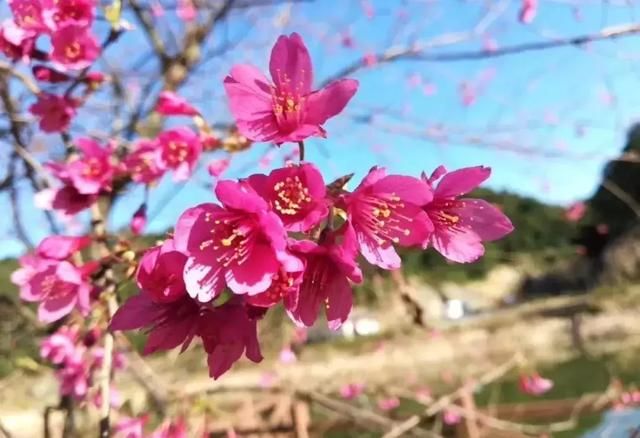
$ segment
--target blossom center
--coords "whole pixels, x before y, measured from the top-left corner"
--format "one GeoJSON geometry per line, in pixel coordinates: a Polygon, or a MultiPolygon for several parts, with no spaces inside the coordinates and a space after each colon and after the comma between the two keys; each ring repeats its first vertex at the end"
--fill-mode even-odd
{"type": "Polygon", "coordinates": [[[431,204],[428,212],[431,220],[437,224],[451,229],[459,227],[460,217],[459,215],[452,211],[452,209],[460,207],[460,201],[437,201],[431,204]]]}
{"type": "Polygon", "coordinates": [[[297,84],[293,84],[291,79],[286,73],[282,73],[278,68],[277,74],[278,78],[278,86],[271,87],[271,91],[273,103],[273,109],[278,125],[283,129],[292,131],[298,127],[303,121],[306,96],[302,94],[303,86],[302,81],[297,84]]]}
{"type": "Polygon", "coordinates": [[[309,190],[302,182],[298,176],[293,177],[288,177],[274,185],[274,190],[276,198],[273,202],[273,208],[280,213],[286,215],[291,216],[296,214],[312,201],[309,195],[309,190]]]}
{"type": "Polygon", "coordinates": [[[152,159],[147,156],[143,156],[136,160],[136,161],[134,166],[133,167],[134,172],[138,174],[146,173],[147,172],[151,171],[152,167],[152,159]]]}
{"type": "Polygon", "coordinates": [[[251,233],[242,228],[240,221],[229,219],[214,219],[212,213],[205,213],[204,221],[208,223],[214,222],[210,232],[212,236],[210,239],[203,241],[200,245],[200,250],[206,250],[208,247],[216,253],[216,262],[227,268],[233,263],[241,265],[247,260],[250,248],[251,238],[251,233]]]}
{"type": "Polygon", "coordinates": [[[102,173],[102,168],[100,160],[96,158],[90,158],[86,163],[85,167],[83,171],[83,175],[87,177],[99,177],[102,173]]]}
{"type": "Polygon", "coordinates": [[[65,47],[65,57],[71,60],[74,60],[79,58],[81,54],[82,50],[80,43],[78,41],[74,41],[74,42],[70,44],[65,47]]]}
{"type": "Polygon", "coordinates": [[[273,301],[278,301],[284,298],[290,294],[294,289],[294,279],[286,272],[280,270],[272,280],[272,284],[270,288],[266,291],[268,298],[273,301]]]}
{"type": "Polygon", "coordinates": [[[64,296],[68,294],[72,291],[72,285],[68,283],[61,281],[55,274],[50,274],[45,276],[40,285],[43,295],[48,299],[53,299],[58,298],[64,296]]]}
{"type": "Polygon", "coordinates": [[[368,196],[364,198],[365,212],[365,227],[369,232],[370,236],[379,244],[382,244],[389,240],[398,244],[400,240],[398,235],[407,236],[411,235],[411,230],[405,224],[413,222],[412,218],[402,214],[399,210],[404,208],[405,204],[401,200],[394,192],[391,195],[383,199],[378,197],[368,196]]]}
{"type": "Polygon", "coordinates": [[[182,162],[187,158],[188,154],[188,146],[186,142],[182,141],[170,141],[168,144],[168,152],[166,157],[167,161],[170,165],[176,165],[182,162]]]}

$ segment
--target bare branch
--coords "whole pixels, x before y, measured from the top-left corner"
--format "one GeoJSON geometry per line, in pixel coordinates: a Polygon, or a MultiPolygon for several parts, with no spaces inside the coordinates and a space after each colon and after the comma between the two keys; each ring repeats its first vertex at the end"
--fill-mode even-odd
{"type": "MultiPolygon", "coordinates": [[[[555,39],[551,41],[537,42],[505,47],[491,51],[486,50],[478,51],[465,51],[445,53],[426,53],[428,50],[443,46],[458,43],[468,38],[476,32],[444,35],[436,38],[424,44],[417,43],[410,46],[392,47],[381,53],[374,55],[375,63],[380,64],[388,63],[399,60],[433,62],[452,62],[495,58],[568,46],[581,46],[587,43],[633,36],[640,33],[640,24],[631,23],[623,25],[608,27],[596,33],[572,37],[555,39]]],[[[361,59],[339,71],[323,82],[323,86],[335,79],[350,75],[363,68],[368,66],[367,60],[361,59]]]]}

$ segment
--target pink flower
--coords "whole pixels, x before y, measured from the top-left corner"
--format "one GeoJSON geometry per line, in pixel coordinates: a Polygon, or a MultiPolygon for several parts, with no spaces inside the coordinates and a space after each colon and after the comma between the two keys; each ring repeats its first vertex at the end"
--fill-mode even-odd
{"type": "Polygon", "coordinates": [[[51,54],[51,59],[60,69],[80,70],[90,67],[100,54],[101,50],[96,38],[92,35],[90,29],[75,23],[70,23],[63,26],[56,31],[52,36],[52,42],[53,50],[51,54]]]}
{"type": "Polygon", "coordinates": [[[363,62],[365,66],[370,67],[374,67],[378,62],[378,60],[376,54],[372,52],[368,53],[366,53],[363,57],[363,62]]]}
{"type": "Polygon", "coordinates": [[[325,234],[323,241],[320,245],[308,240],[294,241],[290,243],[291,250],[305,260],[305,269],[296,307],[289,315],[297,322],[309,327],[315,323],[321,306],[325,307],[328,324],[332,330],[337,330],[348,317],[352,307],[352,288],[349,280],[359,284],[362,280],[362,274],[355,260],[357,253],[357,244],[355,235],[350,227],[344,227],[341,234],[325,234]],[[341,243],[336,242],[338,238],[342,239],[341,243]]]}
{"type": "Polygon", "coordinates": [[[245,306],[242,302],[241,297],[235,297],[221,306],[204,313],[200,320],[199,333],[208,356],[207,360],[210,376],[216,379],[224,373],[239,359],[245,354],[247,358],[256,363],[261,361],[262,357],[257,337],[257,327],[256,320],[250,317],[245,306]]]}
{"type": "Polygon", "coordinates": [[[343,385],[340,389],[340,396],[344,399],[349,400],[353,400],[357,398],[364,393],[365,385],[361,383],[351,383],[343,385]]]}
{"type": "Polygon", "coordinates": [[[165,12],[165,10],[162,4],[157,0],[156,0],[154,1],[153,1],[150,7],[152,13],[154,17],[160,17],[164,16],[165,12]]]}
{"type": "Polygon", "coordinates": [[[76,351],[76,344],[78,340],[78,332],[77,328],[65,326],[62,326],[53,334],[42,341],[40,348],[40,356],[54,364],[60,365],[72,359],[76,351]]]}
{"type": "Polygon", "coordinates": [[[200,132],[200,139],[204,151],[212,151],[217,149],[222,146],[222,142],[219,138],[214,135],[210,133],[206,133],[200,132]]]}
{"type": "Polygon", "coordinates": [[[464,106],[468,107],[475,103],[477,96],[477,90],[475,85],[467,81],[463,81],[460,85],[458,89],[460,97],[461,102],[464,106]]]}
{"type": "Polygon", "coordinates": [[[32,114],[40,119],[39,124],[40,129],[48,133],[67,131],[69,127],[71,120],[76,114],[76,109],[78,102],[71,98],[44,93],[39,94],[37,102],[28,109],[32,114]]]}
{"type": "Polygon", "coordinates": [[[423,387],[421,388],[420,388],[416,391],[415,396],[416,400],[420,402],[421,403],[425,404],[429,403],[433,401],[433,395],[429,387],[423,387]]]}
{"type": "Polygon", "coordinates": [[[44,23],[43,14],[44,10],[42,0],[8,0],[9,6],[13,14],[15,22],[22,29],[39,33],[47,30],[44,23]]]}
{"type": "Polygon", "coordinates": [[[96,202],[97,198],[97,194],[88,195],[82,194],[73,186],[66,185],[56,190],[54,196],[51,207],[55,210],[67,215],[73,215],[79,213],[79,212],[88,208],[96,202]]]}
{"type": "MultiPolygon", "coordinates": [[[[103,348],[99,347],[91,350],[91,357],[93,360],[91,364],[91,370],[97,370],[102,368],[104,357],[105,352],[103,348]]],[[[126,368],[128,362],[125,355],[121,352],[116,350],[112,354],[112,365],[115,370],[121,370],[126,368]]]]}
{"type": "Polygon", "coordinates": [[[357,90],[358,82],[351,79],[343,79],[335,81],[318,91],[312,91],[313,70],[309,53],[302,39],[296,32],[288,36],[280,36],[272,50],[269,67],[273,84],[255,67],[248,65],[235,65],[224,81],[225,90],[229,99],[230,107],[242,135],[254,141],[271,141],[278,144],[301,141],[310,136],[325,136],[325,131],[322,126],[327,120],[341,112],[357,90]]]}
{"type": "Polygon", "coordinates": [[[565,217],[568,221],[573,222],[577,222],[581,220],[584,216],[586,212],[587,207],[584,202],[576,202],[568,207],[565,212],[565,217]]]}
{"type": "Polygon", "coordinates": [[[261,375],[259,384],[261,388],[270,388],[274,386],[277,382],[277,376],[275,373],[271,372],[266,372],[261,375]]]}
{"type": "Polygon", "coordinates": [[[150,436],[150,438],[188,438],[187,428],[187,424],[184,418],[180,417],[173,421],[166,421],[159,426],[150,436]]]}
{"type": "Polygon", "coordinates": [[[168,116],[176,116],[180,115],[189,116],[195,116],[199,114],[199,111],[192,106],[188,101],[171,91],[163,91],[160,95],[157,103],[156,110],[160,114],[168,116]]]}
{"type": "Polygon", "coordinates": [[[147,208],[144,202],[136,211],[132,217],[130,224],[130,228],[132,233],[137,236],[143,233],[147,223],[147,214],[146,212],[147,208]]]}
{"type": "Polygon", "coordinates": [[[362,0],[361,3],[362,8],[365,15],[369,20],[373,19],[375,16],[375,9],[373,5],[370,1],[366,0],[362,0]]]}
{"type": "Polygon", "coordinates": [[[522,0],[519,15],[519,21],[525,24],[531,24],[535,18],[537,14],[538,0],[522,0]]]}
{"type": "Polygon", "coordinates": [[[543,378],[537,373],[534,373],[530,375],[522,375],[519,380],[519,386],[521,391],[527,394],[532,395],[538,396],[543,394],[547,392],[552,389],[554,385],[552,380],[543,378]]]}
{"type": "Polygon", "coordinates": [[[428,239],[433,230],[433,225],[421,206],[431,201],[433,197],[430,186],[420,179],[397,175],[387,175],[384,168],[373,167],[353,193],[342,196],[341,201],[347,211],[348,221],[355,231],[360,251],[368,262],[384,269],[396,269],[400,267],[401,261],[392,244],[408,247],[421,244],[428,239]]]}
{"type": "Polygon", "coordinates": [[[84,236],[80,237],[66,236],[56,236],[47,237],[41,241],[36,250],[38,256],[45,259],[60,260],[65,260],[72,256],[75,253],[87,247],[91,242],[91,238],[84,236]]]}
{"type": "Polygon", "coordinates": [[[45,263],[44,267],[40,266],[37,272],[30,278],[28,283],[21,286],[20,296],[23,300],[31,302],[40,302],[38,310],[38,317],[42,322],[51,323],[67,315],[75,308],[85,315],[89,312],[89,298],[92,287],[86,281],[81,270],[67,261],[45,263]]]}
{"type": "Polygon", "coordinates": [[[98,88],[107,78],[105,74],[101,72],[95,71],[91,71],[93,72],[88,72],[85,76],[83,81],[87,86],[90,90],[94,90],[98,88]]]}
{"type": "Polygon", "coordinates": [[[428,82],[430,83],[426,83],[423,88],[423,93],[427,96],[431,96],[436,94],[437,90],[437,88],[435,84],[428,82]]]}
{"type": "Polygon", "coordinates": [[[176,12],[179,18],[186,22],[193,21],[197,16],[197,11],[193,4],[193,0],[178,0],[178,6],[176,12]]]}
{"type": "Polygon", "coordinates": [[[443,413],[443,422],[448,425],[454,425],[458,424],[461,420],[461,416],[457,413],[451,410],[445,410],[443,413]]]}
{"type": "Polygon", "coordinates": [[[90,371],[82,356],[84,352],[82,349],[77,349],[74,357],[67,360],[62,368],[58,369],[55,374],[60,384],[60,394],[70,396],[79,401],[83,400],[86,396],[90,385],[89,381],[90,371]]]}
{"type": "Polygon", "coordinates": [[[306,343],[308,339],[308,329],[305,327],[296,327],[294,331],[293,338],[291,342],[295,345],[302,345],[306,343]]]}
{"type": "Polygon", "coordinates": [[[189,345],[196,334],[201,307],[195,301],[184,295],[175,301],[169,302],[156,302],[153,297],[143,289],[140,293],[129,298],[115,313],[110,324],[110,329],[114,331],[125,331],[145,328],[148,333],[147,341],[142,353],[149,354],[161,350],[170,350],[179,346],[183,352],[189,345]]]}
{"type": "Polygon", "coordinates": [[[355,42],[350,32],[346,31],[341,34],[340,38],[340,42],[343,47],[348,48],[352,48],[355,46],[355,42]]]}
{"type": "Polygon", "coordinates": [[[187,290],[191,296],[202,302],[208,302],[220,294],[226,285],[236,294],[256,295],[268,289],[282,265],[287,272],[300,271],[302,267],[301,261],[293,257],[286,251],[286,234],[282,223],[276,214],[269,210],[267,204],[248,184],[229,181],[219,181],[214,192],[224,207],[213,204],[202,204],[186,211],[179,219],[175,228],[175,242],[178,249],[190,255],[185,268],[184,274],[187,290]]]}
{"type": "Polygon", "coordinates": [[[219,178],[228,168],[230,164],[230,158],[225,158],[223,159],[213,160],[208,164],[207,168],[208,172],[211,176],[215,178],[219,178]]]}
{"type": "Polygon", "coordinates": [[[283,364],[287,364],[286,365],[294,363],[297,361],[297,357],[295,353],[292,351],[290,347],[286,347],[280,351],[279,357],[279,361],[283,364]]]}
{"type": "Polygon", "coordinates": [[[64,214],[69,215],[75,214],[91,206],[97,199],[97,194],[81,194],[74,185],[69,172],[69,166],[61,163],[50,162],[45,164],[45,167],[56,177],[61,180],[63,186],[53,190],[51,197],[51,208],[64,214]]]}
{"type": "Polygon", "coordinates": [[[88,28],[92,25],[94,19],[95,9],[95,0],[54,0],[51,4],[43,13],[44,22],[51,31],[55,32],[62,27],[68,24],[74,24],[88,28]]]}
{"type": "Polygon", "coordinates": [[[395,409],[400,406],[400,401],[398,397],[396,397],[392,396],[392,397],[385,398],[378,400],[378,408],[383,411],[389,411],[395,409]]]}
{"type": "Polygon", "coordinates": [[[32,31],[21,28],[12,20],[5,20],[0,25],[0,51],[6,56],[13,61],[17,61],[22,59],[27,63],[31,55],[34,50],[36,37],[36,33],[32,31]]]}
{"type": "Polygon", "coordinates": [[[137,283],[139,288],[143,291],[148,294],[151,299],[159,303],[169,303],[180,299],[186,294],[186,290],[183,278],[183,271],[188,257],[175,249],[173,240],[168,239],[160,246],[155,247],[147,251],[142,257],[137,274],[137,283]]]}
{"type": "Polygon", "coordinates": [[[321,174],[314,164],[304,163],[273,170],[268,176],[262,175],[253,175],[247,180],[251,185],[268,203],[273,210],[281,218],[286,230],[296,232],[305,232],[310,230],[320,223],[328,214],[329,203],[326,197],[326,187],[321,174]]]}
{"type": "Polygon", "coordinates": [[[116,422],[113,429],[114,435],[117,438],[144,438],[144,425],[148,422],[149,418],[147,414],[140,417],[122,417],[116,422]]]}
{"type": "Polygon", "coordinates": [[[154,140],[140,139],[134,144],[132,152],[127,155],[123,162],[124,170],[130,174],[133,181],[145,184],[150,184],[160,179],[164,172],[158,165],[156,157],[158,153],[159,144],[154,140]]]}
{"type": "Polygon", "coordinates": [[[451,261],[462,263],[473,262],[484,254],[483,241],[493,241],[501,238],[513,231],[513,226],[508,218],[498,209],[486,201],[478,199],[458,198],[473,190],[489,177],[491,172],[490,168],[480,166],[464,168],[449,173],[440,165],[428,179],[423,173],[423,179],[433,186],[436,180],[441,179],[434,191],[433,201],[423,206],[434,226],[434,231],[428,241],[438,252],[451,261]]]}
{"type": "Polygon", "coordinates": [[[112,161],[113,150],[111,146],[107,147],[103,147],[95,141],[89,138],[81,138],[73,141],[81,153],[81,157],[76,158],[68,163],[66,171],[70,181],[80,194],[90,195],[97,194],[104,191],[110,191],[112,180],[114,176],[116,168],[112,161]]]}
{"type": "Polygon", "coordinates": [[[72,78],[68,75],[46,66],[37,65],[32,67],[32,71],[35,78],[40,81],[55,84],[59,83],[63,83],[71,80],[72,78]]]}
{"type": "Polygon", "coordinates": [[[270,287],[264,292],[246,298],[247,303],[257,307],[271,307],[283,301],[284,305],[287,310],[292,311],[297,307],[298,295],[303,276],[302,269],[298,272],[287,272],[281,267],[272,279],[270,287]]]}
{"type": "Polygon", "coordinates": [[[160,147],[158,159],[158,167],[161,169],[174,169],[174,181],[184,181],[188,179],[193,172],[202,151],[202,145],[197,134],[187,127],[178,127],[163,132],[159,135],[157,140],[160,147]]]}
{"type": "Polygon", "coordinates": [[[493,37],[487,36],[483,39],[483,47],[486,52],[492,53],[498,50],[499,47],[497,41],[493,37]]]}

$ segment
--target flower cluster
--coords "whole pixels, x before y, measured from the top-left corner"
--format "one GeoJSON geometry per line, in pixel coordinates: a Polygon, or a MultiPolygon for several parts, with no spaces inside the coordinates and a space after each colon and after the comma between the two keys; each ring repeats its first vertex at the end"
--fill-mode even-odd
{"type": "MultiPolygon", "coordinates": [[[[327,185],[316,165],[301,160],[266,174],[255,174],[241,180],[220,180],[214,188],[218,203],[205,203],[186,210],[178,220],[172,238],[144,254],[136,279],[141,292],[127,301],[116,314],[110,326],[114,330],[147,329],[150,333],[145,352],[188,346],[195,336],[201,339],[207,353],[210,375],[216,379],[244,353],[254,362],[261,359],[257,335],[257,320],[270,308],[281,303],[296,325],[312,327],[323,310],[330,328],[337,329],[349,317],[353,300],[352,285],[363,281],[359,257],[382,269],[399,269],[402,263],[396,248],[433,248],[453,262],[472,262],[484,254],[483,242],[499,239],[513,230],[510,221],[496,208],[484,200],[462,198],[488,178],[491,170],[481,166],[448,172],[441,166],[430,176],[417,177],[389,174],[384,168],[374,167],[353,191],[347,191],[343,183],[327,185]]],[[[311,136],[325,136],[323,122],[341,111],[357,89],[357,81],[347,79],[311,92],[312,70],[309,55],[299,35],[279,38],[272,52],[270,66],[273,85],[253,67],[244,65],[234,67],[224,83],[241,134],[255,141],[300,142],[311,136]]]]}
{"type": "MultiPolygon", "coordinates": [[[[382,167],[373,167],[354,190],[348,190],[349,176],[327,184],[319,168],[304,159],[304,139],[327,136],[324,124],[343,110],[359,87],[353,78],[336,81],[319,90],[312,89],[313,73],[309,52],[298,34],[280,37],[273,48],[269,65],[271,81],[251,65],[237,65],[223,81],[238,132],[224,143],[215,138],[197,109],[173,92],[163,92],[154,109],[163,116],[191,117],[198,130],[185,126],[170,127],[153,138],[139,139],[125,146],[113,141],[104,145],[89,137],[72,140],[74,147],[65,162],[48,162],[46,167],[61,183],[50,192],[50,208],[72,216],[133,182],[150,187],[170,171],[175,182],[190,179],[204,152],[214,149],[241,150],[253,141],[298,142],[300,159],[265,174],[254,174],[238,180],[217,180],[214,190],[217,201],[194,206],[180,216],[170,237],[144,253],[137,264],[136,281],[140,291],[121,306],[110,321],[111,331],[143,329],[149,334],[143,353],[187,347],[196,340],[203,344],[211,377],[218,378],[244,355],[255,363],[262,359],[257,332],[259,319],[272,307],[282,304],[292,321],[299,327],[311,327],[321,317],[335,330],[348,319],[353,303],[353,285],[362,282],[364,262],[388,271],[401,268],[400,248],[434,249],[453,262],[465,263],[475,261],[485,253],[483,243],[501,238],[513,230],[510,220],[493,204],[466,196],[490,176],[489,167],[471,167],[448,172],[442,165],[429,176],[409,176],[390,173],[382,167]]],[[[81,252],[90,239],[60,236],[44,239],[34,255],[25,256],[12,281],[20,286],[22,299],[40,302],[39,318],[48,323],[67,316],[74,308],[86,316],[91,302],[102,291],[93,284],[105,284],[105,260],[81,264],[81,252]]],[[[25,32],[44,33],[69,41],[69,50],[82,52],[81,59],[88,59],[93,6],[88,0],[68,11],[63,0],[46,7],[37,0],[11,1],[18,29],[25,32]],[[82,28],[85,33],[82,42],[73,42],[82,28]]],[[[31,112],[41,115],[42,129],[52,131],[68,125],[76,105],[69,96],[41,95],[31,112]]],[[[68,80],[65,71],[90,65],[60,60],[55,44],[51,58],[65,69],[39,68],[34,74],[51,82],[68,80]]],[[[144,202],[133,216],[132,229],[138,235],[146,224],[146,206],[144,202]]],[[[227,169],[228,161],[211,162],[209,172],[216,180],[227,169]]],[[[114,253],[107,258],[117,264],[119,255],[114,253]]],[[[286,362],[296,358],[287,350],[286,362]]]]}
{"type": "MultiPolygon", "coordinates": [[[[0,24],[0,52],[13,61],[33,62],[33,75],[39,81],[54,84],[77,81],[85,84],[88,91],[104,79],[100,73],[87,71],[101,53],[101,47],[92,31],[96,6],[95,0],[9,0],[9,6],[14,18],[6,20],[0,24]],[[38,40],[42,37],[48,37],[50,50],[44,51],[38,48],[38,40]]],[[[40,92],[37,102],[31,106],[30,112],[40,120],[40,128],[45,132],[55,132],[66,131],[80,104],[80,99],[72,97],[69,92],[62,95],[40,92]]]]}
{"type": "MultiPolygon", "coordinates": [[[[91,401],[98,406],[102,403],[98,392],[91,393],[92,381],[100,369],[104,355],[104,350],[96,344],[100,336],[99,329],[90,330],[83,334],[77,326],[62,326],[53,334],[43,340],[40,349],[41,357],[56,367],[55,375],[59,382],[61,395],[72,397],[75,401],[91,401]]],[[[113,352],[113,359],[114,369],[120,370],[125,368],[126,360],[123,354],[119,352],[113,352]]],[[[112,389],[111,404],[118,405],[117,393],[112,389]]]]}
{"type": "MultiPolygon", "coordinates": [[[[57,188],[45,190],[44,197],[46,201],[43,206],[65,215],[74,215],[92,206],[98,199],[100,195],[109,194],[116,187],[127,181],[131,181],[148,186],[156,184],[167,172],[173,171],[174,181],[185,181],[192,175],[203,151],[219,147],[216,139],[209,133],[199,133],[187,126],[179,126],[161,132],[155,139],[141,138],[131,144],[127,149],[127,154],[123,156],[119,153],[117,144],[113,142],[103,145],[91,138],[80,138],[73,140],[74,152],[66,162],[47,162],[44,167],[61,183],[57,188]]],[[[185,100],[171,92],[163,92],[160,97],[155,111],[166,116],[188,116],[201,119],[198,111],[185,100]]],[[[141,232],[146,222],[146,205],[143,204],[132,218],[132,229],[136,235],[141,232]]],[[[53,117],[63,117],[64,111],[54,111],[50,116],[42,119],[41,123],[58,123],[53,121],[53,117]]],[[[45,97],[41,96],[39,102],[32,107],[32,112],[45,111],[42,107],[45,97]]],[[[46,95],[52,105],[64,98],[52,95],[46,95]]]]}
{"type": "Polygon", "coordinates": [[[34,254],[25,255],[20,260],[21,267],[12,274],[11,281],[20,288],[20,297],[27,302],[39,302],[38,317],[41,321],[49,323],[56,321],[69,314],[73,309],[77,309],[81,314],[88,315],[93,287],[90,282],[90,275],[97,267],[96,263],[90,262],[83,265],[77,265],[72,256],[91,242],[87,237],[55,236],[44,238],[37,248],[34,254]]]}

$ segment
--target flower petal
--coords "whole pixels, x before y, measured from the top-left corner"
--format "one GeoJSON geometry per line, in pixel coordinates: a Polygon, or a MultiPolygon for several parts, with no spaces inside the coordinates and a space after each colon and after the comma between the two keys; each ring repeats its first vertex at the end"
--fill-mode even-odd
{"type": "Polygon", "coordinates": [[[505,236],[513,231],[514,227],[508,217],[497,208],[488,202],[480,199],[462,199],[455,203],[451,211],[460,216],[460,225],[468,227],[484,241],[491,241],[499,239],[505,236]]]}
{"type": "Polygon", "coordinates": [[[484,247],[479,236],[472,231],[467,229],[459,230],[453,230],[442,228],[436,228],[432,238],[432,244],[437,251],[446,258],[457,263],[469,263],[475,261],[484,254],[484,247]]]}
{"type": "Polygon", "coordinates": [[[358,81],[351,79],[342,79],[330,83],[328,86],[309,95],[307,102],[307,115],[305,122],[310,124],[321,125],[325,123],[328,119],[342,112],[349,101],[355,94],[358,88],[358,81]]]}
{"type": "Polygon", "coordinates": [[[50,323],[56,321],[70,313],[73,309],[76,303],[76,293],[69,293],[53,298],[49,298],[42,302],[41,303],[38,309],[38,319],[45,323],[50,323]]]}
{"type": "Polygon", "coordinates": [[[389,175],[376,182],[373,186],[373,192],[377,194],[381,194],[385,193],[392,194],[400,198],[404,202],[409,202],[418,206],[425,205],[433,199],[433,194],[427,183],[420,179],[408,176],[396,175],[389,175]]]}
{"type": "Polygon", "coordinates": [[[244,263],[240,264],[234,263],[230,267],[225,273],[225,277],[227,285],[235,294],[244,294],[255,295],[268,289],[272,282],[274,275],[278,272],[279,264],[271,247],[261,244],[256,244],[244,263]]]}
{"type": "Polygon", "coordinates": [[[331,330],[337,330],[347,319],[351,311],[353,303],[353,294],[351,286],[346,278],[341,275],[334,275],[327,287],[328,295],[326,299],[326,312],[328,325],[331,330]]]}
{"type": "Polygon", "coordinates": [[[151,300],[149,296],[144,293],[140,293],[129,298],[116,312],[113,317],[108,329],[115,331],[137,329],[152,324],[158,316],[160,308],[151,300]]]}
{"type": "Polygon", "coordinates": [[[214,267],[198,263],[195,258],[191,257],[187,261],[185,265],[184,274],[185,286],[189,295],[193,298],[204,303],[209,302],[220,294],[224,288],[223,276],[220,267],[214,267]]]}
{"type": "Polygon", "coordinates": [[[380,245],[372,239],[368,237],[363,233],[358,233],[359,248],[361,253],[368,262],[383,269],[392,270],[400,268],[401,264],[401,260],[399,256],[392,245],[388,244],[385,247],[380,245]]]}
{"type": "Polygon", "coordinates": [[[451,198],[465,195],[476,188],[490,176],[492,170],[488,167],[480,166],[459,169],[446,174],[442,178],[435,190],[434,198],[451,198]]]}
{"type": "Polygon", "coordinates": [[[270,73],[274,83],[279,90],[288,90],[293,93],[300,95],[305,95],[310,93],[313,80],[313,70],[310,55],[300,35],[293,32],[290,36],[281,35],[272,49],[269,66],[270,73]]]}

